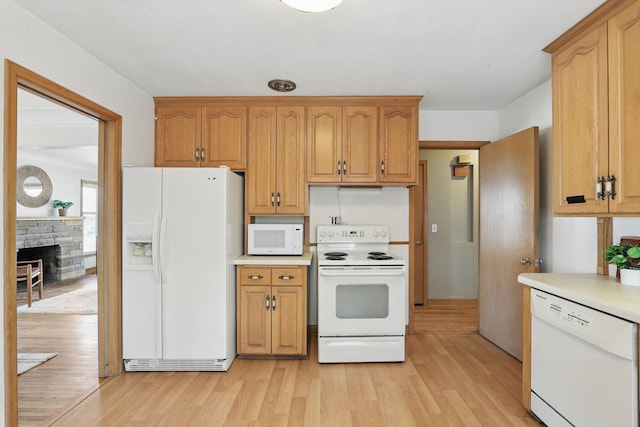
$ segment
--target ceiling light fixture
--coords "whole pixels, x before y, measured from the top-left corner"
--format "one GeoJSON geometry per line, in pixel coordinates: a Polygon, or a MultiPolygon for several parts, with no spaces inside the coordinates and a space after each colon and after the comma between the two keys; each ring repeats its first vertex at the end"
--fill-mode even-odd
{"type": "Polygon", "coordinates": [[[280,0],[289,6],[298,10],[305,12],[323,12],[334,8],[340,4],[344,0],[280,0]]]}
{"type": "Polygon", "coordinates": [[[282,92],[290,92],[296,89],[296,85],[293,81],[282,79],[275,79],[268,82],[268,87],[275,91],[282,92]]]}

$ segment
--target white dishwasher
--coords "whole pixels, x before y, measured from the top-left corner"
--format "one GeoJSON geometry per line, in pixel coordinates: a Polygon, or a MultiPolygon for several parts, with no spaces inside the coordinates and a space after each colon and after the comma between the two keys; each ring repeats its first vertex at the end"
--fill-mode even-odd
{"type": "Polygon", "coordinates": [[[563,426],[593,427],[613,426],[617,427],[638,426],[638,378],[637,325],[633,323],[536,289],[531,289],[531,410],[542,421],[550,427],[563,426]]]}

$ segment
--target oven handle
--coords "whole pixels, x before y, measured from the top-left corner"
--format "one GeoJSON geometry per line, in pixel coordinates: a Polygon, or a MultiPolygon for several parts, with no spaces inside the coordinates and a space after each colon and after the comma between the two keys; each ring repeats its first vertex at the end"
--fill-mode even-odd
{"type": "Polygon", "coordinates": [[[319,269],[319,274],[323,276],[369,276],[373,275],[378,276],[399,276],[405,274],[405,268],[403,267],[399,269],[396,268],[392,269],[323,269],[319,269]]]}

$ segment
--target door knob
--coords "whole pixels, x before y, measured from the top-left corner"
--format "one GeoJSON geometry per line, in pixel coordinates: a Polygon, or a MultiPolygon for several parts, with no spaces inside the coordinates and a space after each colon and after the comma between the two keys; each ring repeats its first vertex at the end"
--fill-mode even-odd
{"type": "Polygon", "coordinates": [[[521,259],[520,261],[521,265],[523,265],[530,266],[532,262],[530,258],[525,258],[527,259],[521,259]]]}
{"type": "Polygon", "coordinates": [[[417,246],[422,245],[423,242],[421,240],[417,240],[416,243],[417,246]]]}

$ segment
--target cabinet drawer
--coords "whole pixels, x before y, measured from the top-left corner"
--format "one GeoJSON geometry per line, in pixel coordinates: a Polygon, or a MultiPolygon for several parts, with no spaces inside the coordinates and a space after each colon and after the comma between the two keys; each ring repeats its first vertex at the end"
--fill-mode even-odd
{"type": "Polygon", "coordinates": [[[289,267],[285,268],[272,268],[272,285],[302,286],[304,279],[304,267],[289,267]]]}
{"type": "Polygon", "coordinates": [[[271,269],[267,267],[242,267],[238,269],[238,280],[241,285],[262,285],[271,283],[271,269]]]}

